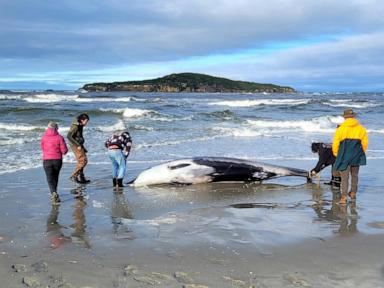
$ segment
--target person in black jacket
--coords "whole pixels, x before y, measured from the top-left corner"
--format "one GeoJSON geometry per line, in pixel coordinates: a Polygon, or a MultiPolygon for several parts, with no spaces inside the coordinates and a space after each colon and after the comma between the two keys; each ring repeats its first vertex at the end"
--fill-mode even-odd
{"type": "Polygon", "coordinates": [[[79,115],[76,120],[71,126],[69,131],[67,135],[70,145],[71,149],[76,157],[77,164],[70,178],[70,180],[78,183],[85,184],[90,182],[90,180],[86,179],[84,175],[84,168],[87,164],[88,160],[86,155],[87,151],[84,146],[83,127],[86,126],[89,120],[89,116],[85,113],[79,115]]]}
{"type": "MultiPolygon", "coordinates": [[[[311,149],[313,153],[318,153],[319,157],[319,159],[316,165],[310,172],[311,176],[314,176],[329,165],[333,165],[335,161],[335,158],[332,152],[332,144],[328,143],[317,142],[313,142],[311,146],[311,149]]],[[[331,185],[336,188],[340,188],[340,177],[338,173],[332,169],[332,177],[330,182],[324,183],[330,185],[331,185]]]]}

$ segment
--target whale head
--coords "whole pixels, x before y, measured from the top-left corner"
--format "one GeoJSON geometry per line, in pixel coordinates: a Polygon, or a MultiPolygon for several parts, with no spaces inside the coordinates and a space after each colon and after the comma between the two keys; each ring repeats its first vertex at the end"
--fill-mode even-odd
{"type": "Polygon", "coordinates": [[[131,184],[133,186],[143,186],[163,184],[194,184],[211,182],[214,179],[209,175],[215,172],[215,169],[209,166],[203,165],[198,164],[191,159],[182,159],[158,165],[150,168],[140,173],[137,177],[131,184]]]}

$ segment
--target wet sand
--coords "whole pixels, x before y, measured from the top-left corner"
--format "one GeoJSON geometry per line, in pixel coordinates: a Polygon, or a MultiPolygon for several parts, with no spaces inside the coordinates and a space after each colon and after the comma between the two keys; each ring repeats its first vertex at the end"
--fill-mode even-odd
{"type": "MultiPolygon", "coordinates": [[[[50,207],[48,191],[42,168],[38,168],[1,175],[0,202],[0,271],[1,287],[95,287],[384,287],[384,221],[382,192],[384,187],[383,168],[379,160],[371,160],[361,171],[360,189],[356,203],[343,207],[334,204],[340,196],[327,185],[305,184],[302,179],[285,178],[262,184],[222,183],[187,186],[137,188],[125,187],[123,193],[117,193],[110,188],[109,165],[88,166],[88,174],[94,181],[85,187],[67,181],[72,164],[65,164],[61,175],[60,192],[63,204],[56,208],[50,207]]],[[[142,167],[131,165],[127,175],[135,175],[142,167]]],[[[314,163],[303,161],[292,166],[308,168],[314,163]]],[[[328,180],[328,170],[322,173],[324,180],[328,180]]]]}

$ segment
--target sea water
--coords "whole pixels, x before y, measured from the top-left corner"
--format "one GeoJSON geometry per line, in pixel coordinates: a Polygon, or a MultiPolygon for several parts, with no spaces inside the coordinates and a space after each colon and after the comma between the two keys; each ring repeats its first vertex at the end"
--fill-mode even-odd
{"type": "MultiPolygon", "coordinates": [[[[384,111],[384,94],[337,94],[333,93],[253,94],[136,93],[132,92],[96,93],[82,93],[71,91],[0,91],[0,252],[2,262],[15,255],[4,271],[24,260],[30,263],[48,263],[48,272],[34,274],[46,286],[52,285],[53,271],[58,269],[60,278],[70,279],[76,286],[141,287],[136,281],[143,278],[133,274],[129,277],[121,267],[139,267],[146,278],[154,271],[172,275],[176,271],[187,271],[201,283],[213,287],[232,287],[241,279],[247,283],[262,287],[310,286],[317,287],[382,287],[382,253],[379,248],[384,226],[382,193],[384,185],[382,160],[384,156],[382,115],[384,111]],[[357,202],[345,206],[336,205],[339,192],[321,183],[306,184],[304,178],[284,177],[263,183],[210,183],[186,186],[123,187],[123,191],[113,190],[111,178],[111,166],[104,143],[116,130],[127,130],[131,133],[134,145],[128,161],[126,180],[132,179],[142,170],[165,161],[194,156],[219,156],[234,157],[309,170],[315,166],[318,157],[310,149],[312,141],[331,142],[336,126],[343,121],[343,109],[352,107],[358,114],[358,120],[368,129],[369,141],[367,166],[361,168],[357,202]],[[89,114],[90,120],[84,131],[89,160],[85,173],[93,181],[87,185],[79,185],[68,180],[76,161],[71,152],[65,156],[59,184],[60,206],[51,208],[48,188],[42,166],[40,140],[49,121],[57,121],[64,137],[76,116],[84,112],[89,114]],[[127,276],[121,285],[115,281],[122,275],[127,276]]],[[[167,284],[165,279],[157,287],[181,287],[180,283],[167,284]]],[[[19,286],[23,276],[30,274],[10,275],[19,286]]],[[[328,167],[322,174],[323,180],[330,180],[328,167]]]]}
{"type": "MultiPolygon", "coordinates": [[[[103,165],[109,163],[104,143],[116,130],[128,130],[132,136],[134,145],[128,163],[131,168],[143,169],[162,162],[186,157],[201,156],[217,156],[234,157],[277,164],[284,163],[287,167],[292,161],[307,159],[316,161],[317,156],[310,151],[311,141],[331,142],[336,128],[343,120],[341,116],[344,108],[353,108],[358,114],[359,121],[367,128],[369,137],[368,159],[382,159],[384,155],[382,144],[384,139],[384,129],[382,123],[382,116],[384,112],[384,95],[380,93],[371,94],[361,93],[311,93],[277,94],[260,93],[256,94],[188,93],[153,93],[115,92],[81,93],[73,91],[0,91],[0,174],[41,166],[40,140],[49,121],[56,121],[59,125],[59,132],[65,137],[76,116],[81,113],[88,113],[90,117],[89,125],[84,129],[85,145],[88,151],[89,163],[97,165],[103,165]]],[[[64,157],[64,163],[75,163],[72,152],[64,157]]]]}

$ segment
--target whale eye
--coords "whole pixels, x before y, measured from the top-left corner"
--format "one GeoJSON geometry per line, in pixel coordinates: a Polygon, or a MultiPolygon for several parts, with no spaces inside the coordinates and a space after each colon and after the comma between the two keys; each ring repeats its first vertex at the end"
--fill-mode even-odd
{"type": "Polygon", "coordinates": [[[176,165],[172,166],[169,166],[167,167],[168,169],[173,170],[182,168],[192,165],[188,163],[183,163],[181,164],[176,165]]]}

